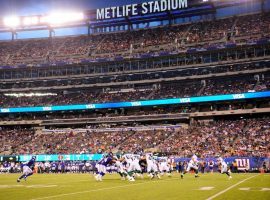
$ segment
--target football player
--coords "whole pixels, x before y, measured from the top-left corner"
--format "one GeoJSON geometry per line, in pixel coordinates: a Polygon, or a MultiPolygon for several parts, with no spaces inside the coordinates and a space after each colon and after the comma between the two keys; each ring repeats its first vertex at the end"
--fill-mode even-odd
{"type": "Polygon", "coordinates": [[[191,158],[191,160],[189,162],[187,167],[181,175],[181,179],[183,179],[184,175],[185,174],[191,170],[192,168],[195,172],[195,178],[199,177],[198,174],[198,162],[199,164],[198,159],[198,157],[194,154],[191,158]]]}
{"type": "Polygon", "coordinates": [[[23,164],[23,173],[17,180],[17,182],[20,182],[22,178],[23,179],[26,181],[27,177],[32,176],[30,175],[34,175],[33,174],[32,168],[34,167],[36,159],[36,156],[32,156],[32,157],[28,162],[24,163],[23,164]]]}
{"type": "Polygon", "coordinates": [[[230,180],[232,178],[230,170],[227,164],[223,159],[224,158],[219,157],[217,160],[220,170],[221,174],[226,174],[230,180]]]}
{"type": "Polygon", "coordinates": [[[152,180],[155,176],[159,179],[161,178],[159,174],[158,168],[157,161],[154,157],[152,153],[147,153],[146,152],[145,157],[147,164],[147,173],[149,174],[148,177],[149,175],[152,180]]]}
{"type": "Polygon", "coordinates": [[[96,165],[97,171],[98,171],[96,176],[95,177],[96,180],[98,181],[102,181],[102,177],[106,174],[107,170],[106,172],[107,165],[108,167],[113,161],[114,163],[113,156],[113,155],[110,151],[110,153],[102,158],[96,165]]]}
{"type": "Polygon", "coordinates": [[[168,161],[168,157],[160,157],[159,160],[159,169],[161,173],[162,176],[165,172],[167,175],[167,176],[171,176],[171,173],[168,161]]]}

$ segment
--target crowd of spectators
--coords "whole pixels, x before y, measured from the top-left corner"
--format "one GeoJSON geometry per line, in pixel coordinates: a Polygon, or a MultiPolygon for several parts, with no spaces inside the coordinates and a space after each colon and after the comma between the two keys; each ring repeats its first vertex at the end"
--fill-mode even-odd
{"type": "MultiPolygon", "coordinates": [[[[199,22],[189,24],[169,26],[149,29],[138,30],[104,34],[95,34],[88,36],[69,37],[59,38],[41,39],[6,42],[0,42],[0,61],[1,65],[12,65],[29,64],[44,63],[62,61],[67,61],[78,62],[84,58],[100,58],[104,57],[108,58],[113,56],[122,55],[134,54],[134,57],[138,53],[148,53],[154,51],[146,47],[152,47],[159,46],[158,51],[168,51],[187,50],[190,44],[197,45],[202,45],[208,47],[214,44],[232,42],[237,42],[237,37],[249,36],[246,40],[263,37],[269,37],[270,29],[270,25],[269,14],[257,14],[245,16],[223,19],[211,21],[199,22]]],[[[241,42],[244,42],[242,37],[241,42]]]]}
{"type": "Polygon", "coordinates": [[[151,149],[155,151],[168,153],[185,157],[195,153],[203,157],[211,157],[219,155],[228,156],[269,156],[269,151],[270,129],[269,118],[255,118],[253,119],[229,120],[220,120],[207,123],[196,123],[186,128],[182,127],[173,129],[134,130],[112,131],[105,130],[96,132],[88,130],[84,132],[76,132],[76,130],[69,129],[62,133],[57,133],[53,132],[49,133],[41,132],[36,133],[32,130],[26,129],[9,129],[0,131],[1,143],[0,154],[60,154],[83,153],[101,153],[107,151],[119,151],[132,152],[144,149],[151,149]]]}
{"type": "Polygon", "coordinates": [[[227,18],[229,19],[224,19],[206,22],[200,22],[192,26],[187,35],[186,42],[190,44],[194,43],[207,42],[215,41],[223,39],[227,40],[226,37],[228,32],[230,32],[232,28],[235,21],[235,19],[233,18],[227,18]]]}
{"type": "Polygon", "coordinates": [[[92,152],[100,153],[106,150],[112,149],[116,147],[128,138],[132,133],[126,132],[125,133],[119,132],[104,132],[101,134],[98,132],[90,132],[78,133],[71,131],[67,131],[69,132],[58,134],[53,132],[44,134],[35,134],[28,143],[22,143],[21,145],[11,148],[20,154],[30,154],[31,152],[35,154],[55,154],[59,153],[64,154],[74,153],[78,154],[87,153],[94,153],[92,152]]]}
{"type": "Polygon", "coordinates": [[[182,129],[179,131],[173,132],[170,137],[158,146],[158,148],[165,152],[177,152],[180,156],[184,156],[196,153],[205,157],[218,155],[231,156],[269,156],[269,126],[270,128],[269,117],[265,119],[251,119],[232,121],[217,121],[206,124],[198,124],[193,126],[188,129],[182,129]]]}
{"type": "Polygon", "coordinates": [[[236,36],[239,36],[244,37],[242,36],[247,36],[251,38],[256,37],[256,35],[260,35],[264,37],[265,37],[269,36],[270,28],[270,17],[269,19],[270,14],[268,12],[267,14],[261,15],[262,14],[251,15],[247,18],[248,17],[244,16],[237,18],[236,25],[234,28],[234,29],[236,32],[236,36]]]}
{"type": "Polygon", "coordinates": [[[144,30],[140,30],[128,32],[115,33],[107,35],[105,39],[101,44],[98,49],[96,53],[100,54],[105,53],[123,52],[124,51],[137,49],[144,48],[151,46],[163,45],[164,44],[176,43],[177,39],[181,39],[187,30],[190,25],[181,25],[183,26],[178,26],[159,28],[148,29],[144,30]]]}
{"type": "Polygon", "coordinates": [[[13,129],[2,129],[0,126],[0,154],[5,154],[9,152],[11,152],[18,147],[27,143],[33,139],[35,133],[34,130],[17,127],[13,129]]]}
{"type": "Polygon", "coordinates": [[[77,90],[71,90],[68,92],[58,92],[56,96],[28,97],[21,97],[7,96],[3,94],[0,94],[0,107],[5,108],[10,107],[33,106],[45,106],[58,105],[79,104],[98,103],[130,101],[147,100],[155,99],[174,98],[198,96],[229,94],[235,94],[247,92],[262,91],[269,90],[270,86],[270,81],[268,76],[265,76],[261,81],[254,80],[254,77],[250,76],[241,77],[237,76],[228,78],[210,79],[204,83],[199,80],[162,83],[154,86],[150,85],[147,88],[143,89],[130,88],[129,90],[124,90],[120,89],[116,91],[110,91],[98,89],[89,89],[85,88],[77,90]]]}

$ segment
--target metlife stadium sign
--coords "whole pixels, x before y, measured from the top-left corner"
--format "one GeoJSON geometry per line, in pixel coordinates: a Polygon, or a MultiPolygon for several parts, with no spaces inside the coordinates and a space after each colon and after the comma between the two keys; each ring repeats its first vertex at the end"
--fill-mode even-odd
{"type": "Polygon", "coordinates": [[[158,1],[153,1],[145,2],[141,4],[132,4],[121,6],[116,6],[112,7],[102,8],[96,10],[96,19],[99,20],[109,19],[125,17],[131,16],[144,15],[154,13],[169,11],[177,10],[187,8],[188,6],[187,0],[162,0],[158,1]]]}

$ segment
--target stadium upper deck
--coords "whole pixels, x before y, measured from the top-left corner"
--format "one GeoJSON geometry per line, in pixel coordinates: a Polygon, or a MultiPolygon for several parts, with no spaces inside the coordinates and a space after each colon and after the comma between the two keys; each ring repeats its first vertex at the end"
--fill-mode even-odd
{"type": "MultiPolygon", "coordinates": [[[[259,14],[251,15],[235,18],[230,18],[214,21],[201,22],[193,24],[181,25],[176,26],[117,33],[102,35],[81,36],[77,37],[57,38],[33,40],[8,42],[0,42],[1,52],[0,56],[1,64],[5,68],[11,68],[9,66],[17,66],[22,67],[35,65],[40,66],[74,64],[79,63],[85,64],[94,62],[115,61],[120,61],[124,59],[139,58],[143,59],[174,55],[188,56],[196,52],[200,53],[218,51],[231,51],[231,48],[237,48],[241,50],[258,45],[264,52],[268,50],[270,21],[269,13],[264,14],[259,14]]],[[[225,58],[228,54],[229,53],[225,53],[225,58]]]]}
{"type": "MultiPolygon", "coordinates": [[[[151,23],[159,17],[161,13],[156,13],[144,30],[124,30],[119,19],[101,20],[95,25],[97,33],[86,36],[66,37],[54,37],[43,39],[19,40],[0,43],[0,65],[4,65],[0,71],[0,98],[1,108],[8,108],[18,106],[46,106],[66,104],[93,103],[146,100],[165,98],[172,98],[239,93],[269,90],[269,64],[270,52],[269,47],[270,17],[264,2],[246,1],[243,5],[232,1],[220,2],[209,2],[194,4],[184,10],[168,12],[172,15],[167,24],[162,17],[161,27],[150,27],[151,23]],[[17,92],[26,92],[25,95],[32,92],[54,92],[58,94],[54,99],[48,96],[31,98],[6,96],[5,93],[17,92]],[[208,13],[195,13],[206,5],[214,7],[214,14],[208,13]],[[181,15],[189,10],[193,11],[189,17],[181,15]],[[111,27],[119,27],[113,29],[106,27],[105,22],[111,22],[111,27]],[[104,34],[108,30],[120,32],[104,34]],[[252,10],[243,9],[251,4],[252,10]],[[239,11],[228,12],[232,8],[239,11]],[[180,18],[173,12],[179,12],[180,18]],[[103,29],[97,28],[103,23],[103,29]],[[222,17],[219,13],[225,13],[222,17]]],[[[141,27],[137,17],[134,21],[129,23],[134,27],[141,27]]],[[[144,15],[140,20],[146,19],[150,15],[144,15]]],[[[124,20],[132,21],[134,16],[124,20]]]]}
{"type": "MultiPolygon", "coordinates": [[[[122,18],[99,20],[93,20],[96,15],[95,11],[84,12],[87,17],[85,21],[67,24],[60,27],[64,28],[88,25],[88,36],[68,37],[51,37],[50,39],[18,40],[11,42],[2,42],[0,45],[0,65],[4,66],[61,65],[71,63],[85,63],[102,61],[119,60],[127,58],[143,58],[154,57],[174,54],[188,53],[196,51],[206,51],[244,45],[268,43],[270,18],[267,7],[267,3],[248,0],[241,4],[237,1],[224,1],[226,2],[212,1],[203,2],[197,1],[189,1],[187,9],[147,14],[140,16],[133,16],[122,18]],[[249,15],[253,13],[260,13],[258,14],[249,15]]],[[[23,27],[24,31],[44,29],[48,29],[53,32],[59,29],[59,24],[56,27],[43,24],[34,25],[29,28],[23,27]]],[[[2,27],[2,31],[11,31],[14,37],[17,33],[18,37],[22,31],[21,27],[11,28],[2,27]]],[[[22,23],[26,18],[21,18],[22,23]]]]}

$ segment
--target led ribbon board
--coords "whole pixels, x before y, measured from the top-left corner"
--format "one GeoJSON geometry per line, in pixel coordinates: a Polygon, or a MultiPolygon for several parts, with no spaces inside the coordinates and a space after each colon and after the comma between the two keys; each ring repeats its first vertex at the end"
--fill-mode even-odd
{"type": "MultiPolygon", "coordinates": [[[[36,161],[40,162],[45,161],[62,161],[60,160],[67,161],[78,161],[99,160],[102,158],[103,154],[65,154],[67,155],[58,154],[44,155],[46,154],[42,155],[36,155],[36,161]]],[[[29,161],[32,157],[34,155],[19,155],[19,161],[22,162],[29,161]]]]}
{"type": "Polygon", "coordinates": [[[0,113],[12,113],[35,112],[40,112],[63,111],[82,110],[97,109],[101,109],[118,108],[127,107],[150,106],[164,105],[179,104],[196,103],[207,102],[224,101],[233,100],[246,99],[261,98],[265,98],[270,97],[270,91],[266,91],[264,92],[254,92],[250,93],[232,94],[224,95],[202,96],[198,97],[180,98],[169,99],[151,100],[142,101],[128,102],[105,103],[97,104],[90,104],[68,105],[51,106],[39,107],[27,107],[5,108],[0,108],[0,113]]]}

